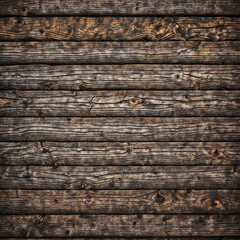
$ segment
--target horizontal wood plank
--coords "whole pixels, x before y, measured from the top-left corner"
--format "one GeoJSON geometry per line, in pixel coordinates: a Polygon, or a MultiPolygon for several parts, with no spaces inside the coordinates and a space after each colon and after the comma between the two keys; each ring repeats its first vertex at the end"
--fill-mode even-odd
{"type": "Polygon", "coordinates": [[[240,91],[88,91],[86,92],[78,91],[0,91],[0,116],[11,117],[27,116],[31,117],[38,116],[41,111],[41,116],[62,117],[66,116],[74,117],[83,116],[88,117],[95,116],[144,116],[167,117],[173,116],[176,117],[210,116],[215,117],[236,117],[240,116],[240,91]]]}
{"type": "Polygon", "coordinates": [[[203,118],[171,118],[129,117],[127,118],[123,117],[105,118],[107,117],[97,118],[76,118],[72,117],[56,118],[30,118],[24,117],[20,118],[0,118],[0,141],[209,141],[240,141],[240,118],[213,118],[209,117],[203,118]]]}
{"type": "Polygon", "coordinates": [[[163,142],[124,142],[126,143],[112,142],[53,142],[0,142],[0,165],[49,165],[53,166],[60,165],[78,166],[118,165],[138,165],[142,166],[151,165],[240,165],[240,146],[238,142],[163,142]]]}
{"type": "Polygon", "coordinates": [[[144,92],[136,91],[132,92],[128,91],[122,91],[108,92],[104,91],[98,92],[88,92],[56,91],[2,91],[0,94],[0,116],[16,117],[17,116],[39,116],[40,111],[42,116],[240,116],[240,92],[226,91],[211,92],[209,91],[195,91],[191,92],[187,91],[159,91],[144,92]]]}
{"type": "MultiPolygon", "coordinates": [[[[177,240],[236,240],[238,238],[234,237],[222,237],[219,239],[219,237],[210,237],[212,238],[204,237],[180,237],[182,238],[177,238],[177,240]]],[[[176,240],[176,237],[164,237],[158,238],[160,237],[155,238],[149,237],[145,238],[141,237],[134,238],[130,237],[128,237],[129,240],[176,240]]],[[[116,237],[117,238],[101,237],[95,237],[89,238],[88,236],[87,240],[124,240],[127,238],[116,237]]],[[[27,238],[29,240],[51,240],[54,238],[27,238]]],[[[20,240],[27,239],[25,238],[14,238],[10,237],[12,238],[1,238],[1,240],[20,240]]],[[[77,240],[86,240],[86,238],[77,238],[71,237],[72,239],[77,240]]],[[[58,238],[60,237],[56,238],[59,240],[64,240],[67,238],[58,238]]]]}
{"type": "Polygon", "coordinates": [[[58,41],[53,41],[51,42],[0,42],[0,51],[1,53],[0,64],[32,64],[36,63],[41,64],[126,64],[135,63],[188,64],[240,64],[240,41],[207,42],[205,41],[177,41],[155,42],[80,42],[58,41]]]}
{"type": "Polygon", "coordinates": [[[235,213],[240,213],[240,190],[158,190],[160,191],[152,190],[90,190],[0,190],[0,210],[1,214],[143,214],[178,213],[235,213]]]}
{"type": "Polygon", "coordinates": [[[64,65],[59,66],[43,65],[22,65],[0,66],[0,89],[27,90],[86,90],[119,89],[147,89],[164,90],[168,89],[175,90],[183,89],[188,90],[190,89],[195,90],[240,90],[240,83],[239,79],[240,73],[240,65],[181,65],[146,65],[140,64],[138,65],[64,65]]]}
{"type": "Polygon", "coordinates": [[[48,40],[97,41],[133,41],[146,40],[150,41],[169,40],[211,40],[215,41],[222,40],[240,40],[240,18],[218,17],[217,18],[211,17],[63,17],[34,17],[20,18],[14,17],[6,18],[0,18],[0,41],[39,40],[48,40]]]}
{"type": "Polygon", "coordinates": [[[21,216],[11,215],[9,216],[0,216],[0,232],[2,237],[68,237],[95,236],[99,237],[103,236],[118,237],[144,237],[189,236],[237,236],[239,233],[239,227],[240,215],[139,215],[85,215],[35,215],[21,216]]]}
{"type": "Polygon", "coordinates": [[[6,1],[0,2],[0,15],[4,16],[9,15],[27,16],[28,15],[95,15],[177,15],[240,15],[240,4],[238,0],[209,0],[205,1],[197,0],[159,0],[155,1],[139,0],[124,0],[120,1],[116,0],[89,0],[81,2],[77,0],[66,1],[56,0],[10,0],[6,1]]]}
{"type": "Polygon", "coordinates": [[[239,189],[240,179],[240,167],[226,166],[163,166],[159,167],[147,166],[142,167],[136,166],[90,166],[86,167],[74,166],[58,166],[54,167],[32,166],[1,166],[0,171],[1,175],[0,188],[5,189],[44,189],[48,190],[61,189],[121,189],[146,189],[144,190],[153,189],[239,189]]]}

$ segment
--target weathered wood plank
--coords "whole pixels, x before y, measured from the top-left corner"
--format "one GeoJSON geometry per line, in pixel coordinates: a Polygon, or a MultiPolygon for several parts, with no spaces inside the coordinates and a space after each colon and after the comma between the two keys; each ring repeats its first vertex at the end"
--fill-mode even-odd
{"type": "MultiPolygon", "coordinates": [[[[220,237],[220,239],[219,238],[219,237],[181,237],[175,238],[177,237],[166,237],[168,238],[161,237],[153,238],[149,237],[145,238],[140,237],[142,238],[137,237],[137,238],[128,237],[128,239],[132,240],[237,240],[237,238],[235,237],[220,237]]],[[[88,236],[87,240],[124,240],[127,238],[116,237],[118,238],[111,238],[97,237],[89,238],[88,236]]],[[[25,240],[26,238],[1,238],[1,240],[25,240]]],[[[53,240],[53,238],[37,238],[37,240],[53,240]]],[[[77,238],[71,237],[71,239],[78,240],[86,240],[86,238],[77,238]]],[[[59,238],[59,237],[56,239],[60,240],[64,240],[67,238],[59,238]]],[[[36,238],[27,238],[29,240],[36,240],[36,238]]]]}
{"type": "Polygon", "coordinates": [[[0,64],[32,64],[36,63],[41,64],[124,64],[136,63],[187,64],[240,64],[240,41],[207,42],[205,41],[177,41],[155,42],[80,42],[58,41],[53,41],[51,42],[0,42],[0,51],[1,53],[0,64]]]}
{"type": "MultiPolygon", "coordinates": [[[[177,237],[179,238],[173,237],[166,237],[168,238],[161,237],[153,238],[149,237],[145,238],[140,237],[142,238],[137,237],[137,238],[128,237],[128,239],[132,240],[237,240],[237,238],[235,237],[219,237],[221,238],[217,237],[177,237]]],[[[90,238],[88,236],[87,240],[125,240],[126,238],[117,237],[117,238],[96,237],[90,238]]],[[[3,240],[22,240],[27,238],[0,238],[3,240]]],[[[53,238],[37,238],[37,240],[53,240],[53,238]]],[[[71,237],[71,239],[78,240],[86,240],[86,238],[77,238],[71,237]]],[[[59,238],[59,237],[56,239],[60,240],[64,240],[67,238],[59,238]]],[[[36,238],[28,238],[26,239],[32,240],[36,240],[36,238]]]]}
{"type": "Polygon", "coordinates": [[[237,236],[239,233],[239,229],[240,215],[117,215],[44,215],[33,215],[23,216],[11,215],[9,216],[0,216],[0,232],[2,237],[66,237],[95,236],[99,237],[103,236],[120,237],[140,237],[183,236],[237,236]]]}
{"type": "Polygon", "coordinates": [[[184,142],[124,142],[126,143],[112,142],[53,142],[0,142],[0,165],[49,165],[53,166],[60,165],[87,166],[122,165],[138,165],[142,166],[151,165],[240,165],[240,144],[237,142],[184,142]]]}
{"type": "Polygon", "coordinates": [[[85,167],[75,166],[42,167],[44,166],[0,166],[1,177],[0,188],[5,189],[41,189],[52,190],[57,189],[61,190],[68,189],[126,189],[132,190],[139,189],[151,190],[152,189],[239,189],[240,179],[240,167],[226,166],[163,166],[159,167],[153,166],[92,166],[85,167]]]}
{"type": "Polygon", "coordinates": [[[67,190],[0,190],[0,210],[1,214],[80,214],[84,213],[89,214],[141,214],[146,213],[150,214],[177,213],[240,213],[240,190],[159,190],[161,191],[152,190],[67,190]]]}
{"type": "Polygon", "coordinates": [[[209,117],[203,118],[172,118],[128,117],[130,118],[120,117],[108,118],[104,117],[100,118],[85,118],[81,117],[77,118],[66,117],[62,118],[32,118],[23,117],[19,118],[0,118],[0,141],[240,141],[240,118],[213,118],[209,117]]]}
{"type": "Polygon", "coordinates": [[[159,0],[155,1],[137,0],[124,0],[120,1],[116,0],[91,0],[83,1],[73,0],[65,2],[66,1],[56,0],[7,0],[0,2],[0,15],[4,16],[9,15],[17,15],[21,16],[34,15],[177,15],[240,15],[240,4],[238,0],[209,0],[205,1],[199,0],[159,0]]]}
{"type": "Polygon", "coordinates": [[[32,17],[22,18],[14,17],[6,18],[0,18],[0,40],[8,41],[29,40],[51,40],[98,41],[124,41],[148,40],[152,41],[167,40],[211,40],[215,41],[222,40],[240,40],[240,18],[219,17],[215,18],[211,17],[63,17],[32,17]]]}
{"type": "Polygon", "coordinates": [[[96,116],[144,116],[167,117],[171,116],[178,117],[208,116],[217,117],[236,117],[240,116],[240,91],[88,91],[86,92],[78,91],[0,91],[0,116],[11,117],[27,116],[31,117],[38,116],[41,111],[41,116],[64,117],[64,116],[73,117],[83,116],[87,117],[96,116]]]}
{"type": "Polygon", "coordinates": [[[162,90],[170,89],[174,90],[185,89],[185,90],[192,89],[196,90],[200,89],[205,90],[240,90],[240,83],[239,79],[240,73],[240,65],[192,65],[146,65],[140,64],[138,65],[68,65],[64,66],[38,65],[24,65],[0,66],[0,89],[39,90],[49,89],[54,90],[84,90],[119,89],[149,89],[162,90]]]}

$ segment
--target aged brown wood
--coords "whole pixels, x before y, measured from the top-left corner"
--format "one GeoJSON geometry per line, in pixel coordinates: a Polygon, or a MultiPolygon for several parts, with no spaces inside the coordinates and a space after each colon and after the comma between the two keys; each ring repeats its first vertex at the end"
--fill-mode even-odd
{"type": "Polygon", "coordinates": [[[80,214],[84,213],[89,214],[139,214],[146,213],[150,214],[171,213],[220,213],[240,213],[240,190],[158,190],[160,191],[152,190],[0,190],[0,210],[2,214],[80,214]]]}
{"type": "Polygon", "coordinates": [[[240,116],[240,91],[143,91],[88,91],[86,92],[78,91],[0,91],[0,116],[11,117],[24,116],[37,117],[41,111],[41,116],[94,116],[156,116],[161,117],[172,116],[176,117],[191,116],[222,116],[236,117],[240,116]]]}
{"type": "Polygon", "coordinates": [[[176,41],[154,42],[80,42],[58,41],[53,41],[51,42],[0,42],[0,51],[1,53],[0,64],[34,64],[32,63],[45,64],[110,64],[147,63],[188,64],[240,64],[240,41],[207,42],[203,41],[176,41]]]}
{"type": "Polygon", "coordinates": [[[95,236],[99,237],[103,236],[120,237],[140,237],[181,236],[237,236],[239,233],[239,227],[240,215],[140,215],[70,215],[33,215],[23,216],[11,215],[9,216],[0,216],[0,232],[2,237],[66,237],[95,236]]]}
{"type": "Polygon", "coordinates": [[[34,15],[240,15],[240,4],[238,0],[209,0],[205,1],[199,0],[157,0],[153,1],[141,0],[98,0],[88,0],[84,1],[74,0],[69,1],[53,0],[6,0],[0,2],[0,15],[4,16],[9,15],[17,15],[21,16],[34,15]]]}
{"type": "Polygon", "coordinates": [[[152,41],[167,40],[211,40],[215,41],[222,40],[240,40],[240,18],[217,17],[63,17],[46,17],[20,18],[16,17],[6,18],[0,18],[0,40],[8,41],[31,40],[69,40],[80,41],[84,40],[105,41],[114,40],[119,41],[148,40],[152,41]]]}
{"type": "Polygon", "coordinates": [[[0,165],[50,165],[54,166],[65,165],[93,166],[104,165],[138,165],[142,166],[153,165],[240,165],[240,144],[237,142],[166,142],[127,142],[123,143],[101,142],[100,143],[94,142],[0,142],[0,165]]]}
{"type": "Polygon", "coordinates": [[[87,90],[118,89],[168,89],[174,90],[185,89],[185,90],[192,89],[196,90],[200,89],[205,90],[235,90],[240,89],[240,83],[239,79],[240,73],[240,65],[164,65],[146,65],[140,64],[138,65],[70,65],[62,66],[40,65],[22,65],[0,66],[0,89],[16,89],[29,90],[34,89],[39,90],[43,89],[50,90],[87,90]]]}
{"type": "MultiPolygon", "coordinates": [[[[177,237],[170,238],[172,237],[163,238],[165,237],[157,238],[152,238],[146,237],[148,238],[129,238],[128,236],[128,239],[133,240],[160,240],[158,239],[165,240],[176,240],[176,238],[177,237]]],[[[119,237],[115,238],[109,238],[99,237],[89,238],[88,236],[87,240],[124,240],[126,239],[124,238],[119,237]]],[[[179,240],[209,240],[209,238],[205,237],[192,237],[194,238],[188,237],[180,237],[182,238],[177,238],[179,240]]],[[[236,240],[236,237],[221,237],[220,240],[236,240]]],[[[0,238],[3,240],[21,240],[26,239],[26,238],[0,238]]],[[[52,238],[37,238],[39,240],[49,240],[52,238]]],[[[72,239],[82,240],[86,240],[86,238],[75,238],[73,237],[72,239]]],[[[211,237],[211,240],[219,240],[219,237],[211,237]]],[[[28,238],[30,240],[36,240],[36,238],[28,238]]],[[[62,240],[67,238],[58,238],[58,240],[62,240]]]]}
{"type": "Polygon", "coordinates": [[[149,117],[122,117],[108,118],[104,117],[100,118],[76,118],[72,117],[56,118],[39,118],[41,117],[31,118],[24,117],[20,118],[0,118],[0,141],[240,141],[240,118],[209,118],[211,117],[201,118],[194,117],[188,118],[165,118],[157,117],[153,118],[149,117]]]}
{"type": "Polygon", "coordinates": [[[140,189],[199,189],[239,189],[240,179],[240,167],[226,166],[153,166],[90,166],[86,167],[74,166],[55,166],[51,167],[35,166],[0,166],[1,175],[0,188],[5,189],[47,189],[51,190],[58,189],[127,189],[131,190],[140,189]]]}
{"type": "MultiPolygon", "coordinates": [[[[153,238],[149,237],[145,238],[138,238],[140,237],[134,238],[128,237],[128,239],[133,240],[170,240],[176,240],[176,237],[171,237],[163,238],[165,237],[157,238],[153,238]]],[[[109,238],[99,237],[89,238],[88,236],[87,240],[124,240],[127,238],[116,237],[118,238],[109,238]]],[[[209,238],[205,237],[184,237],[180,237],[182,238],[177,238],[177,240],[209,240],[209,238]]],[[[221,237],[220,240],[236,240],[236,237],[221,237]]],[[[21,240],[26,239],[26,238],[1,238],[3,240],[21,240]]],[[[49,240],[53,238],[51,238],[37,238],[39,240],[49,240]]],[[[86,238],[76,238],[72,237],[72,239],[82,240],[86,240],[86,238]]],[[[219,240],[219,237],[211,237],[211,240],[219,240]]],[[[36,240],[36,238],[27,238],[28,239],[31,240],[36,240]]],[[[62,240],[67,238],[58,238],[58,240],[62,240]]]]}

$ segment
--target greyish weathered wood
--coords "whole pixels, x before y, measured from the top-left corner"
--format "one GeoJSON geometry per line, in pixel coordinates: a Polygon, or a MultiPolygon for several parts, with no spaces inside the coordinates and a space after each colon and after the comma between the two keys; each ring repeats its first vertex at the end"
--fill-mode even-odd
{"type": "Polygon", "coordinates": [[[98,41],[132,41],[147,40],[151,41],[168,40],[211,40],[215,41],[222,40],[240,40],[240,18],[217,17],[63,17],[30,17],[20,18],[16,17],[4,18],[0,18],[0,41],[39,40],[51,40],[98,41]]]}
{"type": "Polygon", "coordinates": [[[237,236],[239,233],[239,229],[240,215],[155,215],[149,215],[144,215],[43,215],[33,215],[19,216],[15,215],[5,216],[0,216],[0,233],[2,237],[75,237],[86,236],[97,237],[105,236],[118,237],[138,237],[183,236],[237,236]]]}
{"type": "Polygon", "coordinates": [[[187,90],[191,89],[198,90],[240,90],[240,83],[239,79],[240,73],[240,65],[165,65],[137,64],[139,65],[68,65],[64,66],[38,65],[22,65],[0,66],[0,89],[27,90],[35,89],[36,90],[86,90],[119,89],[134,89],[177,90],[183,89],[187,90]]]}
{"type": "Polygon", "coordinates": [[[63,165],[95,166],[102,165],[138,165],[142,166],[153,165],[240,165],[240,144],[237,142],[166,142],[126,142],[122,143],[102,142],[99,143],[95,142],[0,142],[0,165],[52,165],[50,166],[63,165]]]}
{"type": "Polygon", "coordinates": [[[130,15],[240,15],[240,4],[238,0],[204,0],[206,1],[198,0],[156,0],[152,1],[142,0],[97,0],[87,0],[83,1],[75,0],[68,1],[56,0],[7,0],[3,1],[0,1],[0,15],[4,16],[9,15],[27,16],[30,15],[77,15],[130,15]]]}
{"type": "MultiPolygon", "coordinates": [[[[34,118],[23,117],[19,118],[0,118],[0,141],[240,141],[240,118],[227,118],[197,117],[183,118],[143,117],[120,117],[108,118],[104,117],[92,118],[75,117],[49,118],[38,117],[34,118]]],[[[41,111],[38,115],[41,116],[41,111]]]]}
{"type": "Polygon", "coordinates": [[[236,117],[240,116],[240,91],[84,91],[43,91],[0,91],[0,116],[11,117],[27,116],[31,117],[38,116],[40,111],[42,116],[52,116],[58,117],[71,116],[69,117],[83,116],[87,117],[94,116],[146,116],[167,117],[171,116],[178,117],[207,116],[236,117]]]}
{"type": "Polygon", "coordinates": [[[55,166],[51,167],[35,166],[0,166],[0,188],[5,189],[42,189],[46,190],[65,189],[127,189],[131,190],[140,189],[148,190],[155,189],[239,189],[240,179],[240,167],[228,166],[155,166],[89,166],[85,167],[75,166],[55,166]]]}
{"type": "Polygon", "coordinates": [[[3,214],[141,214],[180,213],[236,213],[240,213],[240,190],[158,190],[160,191],[152,190],[0,190],[0,212],[3,214]]]}
{"type": "Polygon", "coordinates": [[[31,64],[35,63],[42,64],[123,64],[137,63],[188,64],[240,64],[240,41],[225,41],[221,42],[205,41],[174,41],[152,42],[80,42],[58,41],[53,41],[51,42],[0,42],[0,51],[1,53],[0,64],[31,64]]]}

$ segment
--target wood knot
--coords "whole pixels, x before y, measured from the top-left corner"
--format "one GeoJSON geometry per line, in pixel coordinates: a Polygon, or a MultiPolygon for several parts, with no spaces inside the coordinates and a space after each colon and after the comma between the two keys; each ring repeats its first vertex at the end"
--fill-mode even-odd
{"type": "Polygon", "coordinates": [[[42,84],[42,88],[46,90],[51,89],[53,88],[53,84],[49,82],[43,82],[42,84]]]}
{"type": "Polygon", "coordinates": [[[217,200],[215,200],[211,202],[211,206],[215,208],[220,208],[221,207],[221,203],[217,200]]]}
{"type": "Polygon", "coordinates": [[[166,199],[160,194],[158,193],[157,192],[156,199],[159,203],[164,203],[166,199]]]}
{"type": "Polygon", "coordinates": [[[132,148],[128,148],[127,151],[128,155],[129,154],[134,151],[133,150],[132,148]]]}
{"type": "Polygon", "coordinates": [[[53,164],[54,167],[57,167],[58,166],[58,162],[56,160],[53,164]]]}
{"type": "Polygon", "coordinates": [[[22,103],[23,108],[27,108],[29,104],[28,101],[24,100],[22,103]]]}
{"type": "Polygon", "coordinates": [[[133,97],[135,98],[131,98],[129,101],[130,104],[135,105],[139,103],[137,102],[139,102],[137,98],[133,97]]]}
{"type": "Polygon", "coordinates": [[[216,148],[211,150],[211,154],[214,156],[218,156],[219,154],[218,148],[217,150],[216,148]]]}
{"type": "Polygon", "coordinates": [[[21,13],[23,16],[27,16],[28,12],[28,9],[27,8],[23,8],[21,9],[21,13]]]}
{"type": "Polygon", "coordinates": [[[78,84],[76,88],[79,90],[83,90],[88,88],[84,85],[80,84],[79,85],[78,84]]]}
{"type": "Polygon", "coordinates": [[[47,148],[43,147],[40,149],[41,152],[46,153],[49,151],[47,148]]]}

